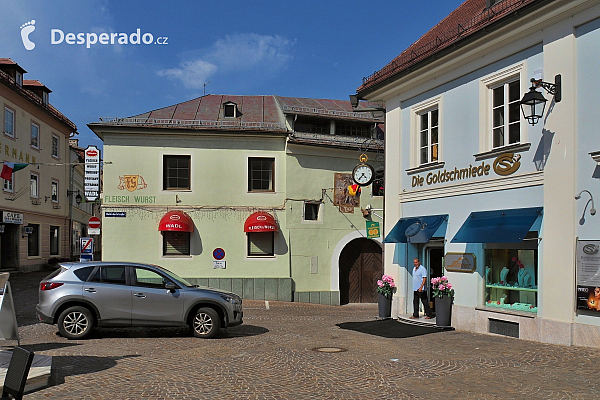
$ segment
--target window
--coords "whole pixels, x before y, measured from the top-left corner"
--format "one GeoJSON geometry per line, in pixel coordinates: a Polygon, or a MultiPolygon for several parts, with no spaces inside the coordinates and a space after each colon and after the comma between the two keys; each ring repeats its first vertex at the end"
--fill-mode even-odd
{"type": "Polygon", "coordinates": [[[15,135],[15,111],[7,107],[5,107],[4,118],[4,132],[7,136],[14,137],[15,135]]]}
{"type": "Polygon", "coordinates": [[[520,142],[520,83],[518,79],[492,88],[492,142],[493,148],[500,147],[520,142]]]}
{"type": "Polygon", "coordinates": [[[190,232],[179,232],[165,231],[162,232],[163,238],[163,256],[190,256],[190,232]]]}
{"type": "Polygon", "coordinates": [[[93,282],[115,284],[126,285],[126,267],[122,266],[103,266],[98,269],[94,275],[89,281],[93,282]]]}
{"type": "Polygon", "coordinates": [[[42,101],[44,105],[48,105],[49,100],[49,96],[48,92],[43,91],[42,94],[42,101]]]}
{"type": "Polygon", "coordinates": [[[190,160],[192,158],[188,155],[180,156],[169,156],[165,155],[163,165],[163,190],[190,190],[190,160]]]}
{"type": "MultiPolygon", "coordinates": [[[[485,306],[520,311],[537,312],[537,294],[538,272],[537,263],[538,249],[512,249],[500,248],[501,244],[497,244],[498,248],[485,250],[486,265],[485,274],[485,306]]],[[[534,232],[530,232],[526,239],[534,232]]]]}
{"type": "Polygon", "coordinates": [[[60,254],[59,249],[59,227],[57,226],[52,226],[51,224],[50,229],[50,255],[58,255],[60,254]]]}
{"type": "Polygon", "coordinates": [[[224,106],[224,117],[230,118],[234,118],[237,116],[236,109],[237,108],[235,103],[225,103],[224,106]]]}
{"type": "Polygon", "coordinates": [[[248,191],[274,191],[274,166],[275,158],[249,158],[248,191]]]}
{"type": "Polygon", "coordinates": [[[319,214],[320,208],[320,203],[316,203],[306,202],[304,204],[304,220],[307,221],[318,221],[320,216],[319,214]]]}
{"type": "MultiPolygon", "coordinates": [[[[96,267],[92,266],[89,266],[91,267],[85,267],[77,269],[76,269],[72,272],[82,281],[87,281],[90,275],[94,269],[96,267]]],[[[61,272],[61,269],[57,270],[61,272]]],[[[46,279],[50,279],[48,276],[46,279]]]]}
{"type": "Polygon", "coordinates": [[[419,135],[420,141],[419,160],[419,164],[425,164],[438,161],[438,109],[433,109],[419,115],[419,135]]]}
{"type": "Polygon", "coordinates": [[[59,158],[59,147],[60,141],[59,137],[53,134],[52,137],[52,151],[51,155],[56,158],[59,158]]]}
{"type": "Polygon", "coordinates": [[[327,120],[313,119],[298,117],[294,124],[294,130],[297,132],[311,133],[326,134],[330,134],[330,122],[327,120]]]}
{"type": "Polygon", "coordinates": [[[36,125],[38,124],[32,122],[31,125],[31,147],[38,149],[39,149],[39,125],[36,125]]]}
{"type": "Polygon", "coordinates": [[[352,136],[367,137],[371,137],[371,124],[348,123],[340,122],[335,122],[335,135],[352,136]]]}
{"type": "Polygon", "coordinates": [[[30,197],[35,198],[39,198],[39,178],[38,174],[34,173],[31,173],[30,178],[30,197]]]}
{"type": "Polygon", "coordinates": [[[40,228],[39,224],[28,224],[27,227],[30,232],[27,236],[27,249],[29,257],[36,257],[40,255],[40,251],[39,246],[40,243],[39,238],[40,228]]]}
{"type": "Polygon", "coordinates": [[[15,78],[17,86],[22,87],[23,83],[23,74],[21,72],[17,71],[16,72],[16,76],[15,74],[16,80],[15,78]]]}
{"type": "Polygon", "coordinates": [[[55,203],[56,203],[59,201],[58,194],[58,182],[53,180],[51,184],[51,201],[55,203]]]}
{"type": "Polygon", "coordinates": [[[161,275],[153,271],[147,269],[141,268],[134,268],[136,279],[136,286],[142,287],[153,288],[161,289],[165,287],[166,279],[161,275]]]}
{"type": "Polygon", "coordinates": [[[384,170],[377,170],[375,173],[375,178],[372,184],[372,195],[375,196],[384,196],[384,170]]]}
{"type": "Polygon", "coordinates": [[[274,232],[247,232],[248,246],[248,256],[274,256],[274,232]]]}
{"type": "Polygon", "coordinates": [[[10,180],[2,180],[4,181],[3,186],[3,190],[7,192],[11,192],[11,194],[14,190],[14,174],[12,174],[10,180]]]}

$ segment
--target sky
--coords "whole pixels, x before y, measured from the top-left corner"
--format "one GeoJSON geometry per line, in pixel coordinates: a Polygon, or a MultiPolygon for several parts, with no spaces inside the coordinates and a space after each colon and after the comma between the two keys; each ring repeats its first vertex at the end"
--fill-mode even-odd
{"type": "Polygon", "coordinates": [[[79,146],[95,145],[101,148],[102,142],[86,125],[105,117],[128,117],[209,94],[248,95],[271,95],[348,100],[365,77],[380,69],[461,4],[464,0],[381,0],[374,2],[348,0],[292,1],[282,0],[226,1],[197,1],[31,0],[0,0],[0,57],[9,57],[27,71],[23,79],[37,79],[51,89],[50,102],[78,126],[79,146]]]}

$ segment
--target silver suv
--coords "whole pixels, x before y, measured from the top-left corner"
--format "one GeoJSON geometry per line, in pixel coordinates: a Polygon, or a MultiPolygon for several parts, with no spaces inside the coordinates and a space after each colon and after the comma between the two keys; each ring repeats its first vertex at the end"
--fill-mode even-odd
{"type": "Polygon", "coordinates": [[[39,302],[36,307],[38,317],[41,322],[58,325],[58,329],[61,335],[69,339],[82,339],[87,338],[95,326],[108,327],[149,326],[155,327],[180,326],[188,325],[195,337],[211,338],[218,334],[220,329],[241,324],[243,315],[242,300],[238,295],[217,289],[201,287],[193,285],[164,268],[154,265],[120,262],[83,262],[81,263],[62,263],[58,269],[41,281],[39,289],[39,302]]]}

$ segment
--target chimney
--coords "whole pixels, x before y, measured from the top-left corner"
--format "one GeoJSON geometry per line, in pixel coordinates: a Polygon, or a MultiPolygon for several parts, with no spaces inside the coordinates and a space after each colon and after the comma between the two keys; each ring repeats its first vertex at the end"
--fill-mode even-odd
{"type": "Polygon", "coordinates": [[[69,139],[69,146],[72,147],[79,147],[78,145],[79,139],[69,139]]]}

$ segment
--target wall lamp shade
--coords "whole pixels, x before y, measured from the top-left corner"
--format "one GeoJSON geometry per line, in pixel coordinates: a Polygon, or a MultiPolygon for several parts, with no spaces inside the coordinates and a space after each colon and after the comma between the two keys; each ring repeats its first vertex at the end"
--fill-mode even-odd
{"type": "Polygon", "coordinates": [[[537,124],[544,114],[545,107],[547,100],[542,94],[535,89],[541,87],[554,96],[555,103],[560,102],[562,97],[561,88],[561,75],[556,75],[554,84],[539,80],[531,79],[532,86],[531,86],[529,91],[523,97],[520,102],[523,115],[526,120],[532,125],[537,124]]]}
{"type": "Polygon", "coordinates": [[[77,194],[75,198],[77,204],[81,204],[82,200],[82,198],[81,194],[77,194]]]}
{"type": "Polygon", "coordinates": [[[359,101],[359,99],[357,95],[355,94],[351,95],[349,95],[351,106],[354,108],[358,107],[359,101]]]}

